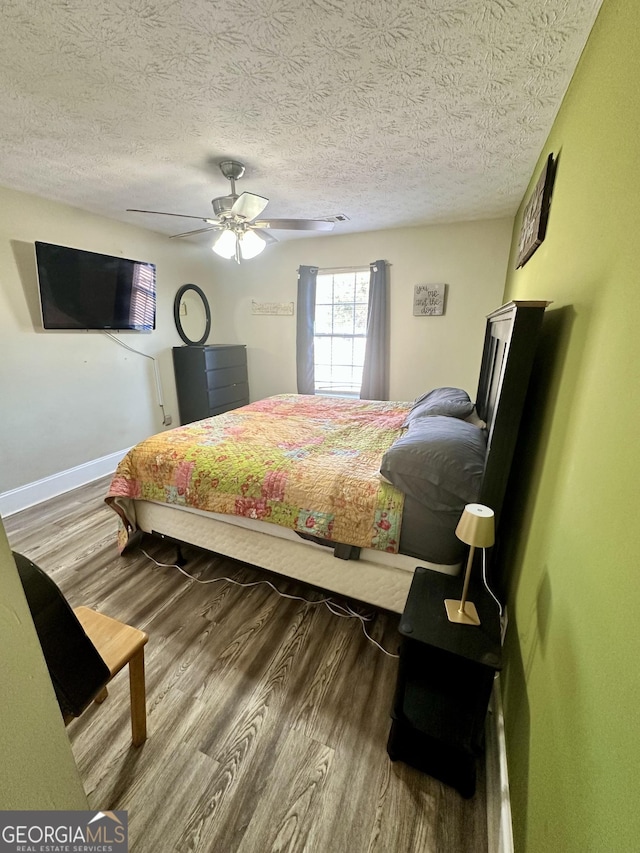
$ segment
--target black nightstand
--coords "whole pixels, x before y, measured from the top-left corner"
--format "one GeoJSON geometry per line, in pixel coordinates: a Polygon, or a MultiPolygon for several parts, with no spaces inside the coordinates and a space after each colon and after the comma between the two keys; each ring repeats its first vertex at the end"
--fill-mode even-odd
{"type": "Polygon", "coordinates": [[[470,585],[468,599],[475,603],[481,622],[480,627],[449,622],[443,601],[447,598],[460,599],[463,580],[420,567],[416,569],[399,628],[402,635],[397,683],[387,750],[391,760],[401,760],[456,788],[464,797],[471,797],[475,792],[477,759],[484,745],[484,725],[495,674],[501,667],[500,621],[498,607],[482,584],[470,585]]]}

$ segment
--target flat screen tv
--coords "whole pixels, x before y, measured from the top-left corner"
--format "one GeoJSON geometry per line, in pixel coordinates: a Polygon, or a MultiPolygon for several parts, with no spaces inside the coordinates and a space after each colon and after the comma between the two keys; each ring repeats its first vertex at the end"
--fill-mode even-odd
{"type": "Polygon", "coordinates": [[[36,262],[44,329],[69,330],[123,330],[150,331],[155,328],[156,287],[156,268],[153,264],[40,242],[35,242],[36,262]]]}

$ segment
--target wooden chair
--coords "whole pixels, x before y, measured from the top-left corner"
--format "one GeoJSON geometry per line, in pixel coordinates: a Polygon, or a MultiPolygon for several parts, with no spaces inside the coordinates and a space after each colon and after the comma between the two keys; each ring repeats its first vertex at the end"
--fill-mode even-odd
{"type": "MultiPolygon", "coordinates": [[[[82,606],[74,609],[75,614],[87,635],[108,667],[110,674],[109,681],[128,664],[129,670],[132,739],[133,745],[137,747],[143,744],[147,738],[146,725],[146,698],[144,656],[144,648],[149,638],[145,632],[89,608],[82,606]]],[[[107,698],[108,692],[105,685],[93,701],[99,705],[107,698]]]]}
{"type": "Polygon", "coordinates": [[[18,570],[65,724],[82,714],[91,702],[102,703],[107,696],[107,684],[127,663],[129,667],[132,736],[134,746],[140,746],[146,739],[146,709],[144,659],[144,647],[148,639],[146,633],[87,607],[82,607],[72,610],[62,593],[53,580],[30,560],[17,552],[13,552],[18,570]]]}

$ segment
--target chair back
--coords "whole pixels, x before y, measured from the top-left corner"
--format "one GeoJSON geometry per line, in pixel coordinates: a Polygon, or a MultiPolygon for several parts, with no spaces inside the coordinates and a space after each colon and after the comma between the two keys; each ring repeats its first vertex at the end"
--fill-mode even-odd
{"type": "Polygon", "coordinates": [[[80,715],[107,683],[110,677],[110,671],[85,631],[57,585],[45,572],[23,555],[13,552],[18,571],[59,704],[64,717],[80,715]]]}

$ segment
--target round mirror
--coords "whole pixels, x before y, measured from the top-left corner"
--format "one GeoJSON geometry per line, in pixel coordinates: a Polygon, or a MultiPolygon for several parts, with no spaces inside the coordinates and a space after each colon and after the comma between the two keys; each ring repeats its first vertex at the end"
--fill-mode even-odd
{"type": "Polygon", "coordinates": [[[188,283],[178,289],[174,302],[174,317],[177,330],[182,340],[188,345],[201,345],[205,343],[209,335],[211,326],[211,316],[209,304],[206,295],[197,285],[188,283]]]}

